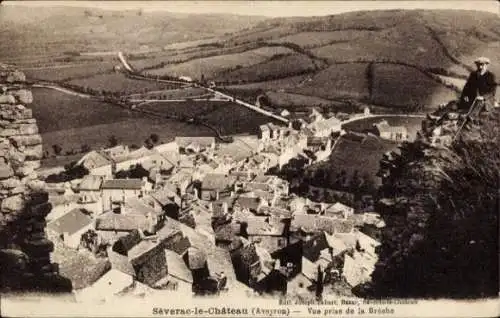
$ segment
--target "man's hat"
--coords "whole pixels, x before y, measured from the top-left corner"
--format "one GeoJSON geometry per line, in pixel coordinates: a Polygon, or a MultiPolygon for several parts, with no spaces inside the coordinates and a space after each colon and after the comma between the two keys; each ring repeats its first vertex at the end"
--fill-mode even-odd
{"type": "Polygon", "coordinates": [[[490,64],[490,59],[486,57],[478,57],[474,62],[474,63],[479,64],[490,64]]]}

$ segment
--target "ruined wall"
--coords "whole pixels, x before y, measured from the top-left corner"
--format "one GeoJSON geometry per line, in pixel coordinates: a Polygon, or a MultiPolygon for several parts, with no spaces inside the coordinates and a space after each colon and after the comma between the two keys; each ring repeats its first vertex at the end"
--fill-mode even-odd
{"type": "Polygon", "coordinates": [[[50,212],[51,208],[43,181],[38,180],[37,170],[40,166],[40,161],[42,157],[42,141],[36,121],[32,115],[32,110],[27,107],[33,100],[31,92],[25,82],[24,74],[6,65],[0,64],[0,247],[1,291],[31,291],[66,292],[71,290],[71,282],[58,274],[58,265],[50,262],[50,254],[53,250],[53,243],[46,238],[45,231],[45,216],[50,212]]]}

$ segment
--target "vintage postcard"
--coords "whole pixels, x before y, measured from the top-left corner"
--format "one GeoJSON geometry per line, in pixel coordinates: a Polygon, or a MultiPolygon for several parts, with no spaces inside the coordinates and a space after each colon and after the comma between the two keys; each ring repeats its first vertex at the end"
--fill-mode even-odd
{"type": "Polygon", "coordinates": [[[500,315],[499,289],[500,99],[500,2],[493,1],[2,1],[0,11],[0,317],[495,317],[500,315]]]}

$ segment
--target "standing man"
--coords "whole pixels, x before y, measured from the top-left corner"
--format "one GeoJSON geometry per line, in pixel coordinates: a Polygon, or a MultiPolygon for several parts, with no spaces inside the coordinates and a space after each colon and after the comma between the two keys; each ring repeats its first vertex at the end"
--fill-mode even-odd
{"type": "Polygon", "coordinates": [[[486,110],[488,110],[495,105],[495,97],[497,85],[495,75],[487,69],[491,61],[485,57],[479,57],[473,62],[476,64],[477,70],[471,73],[463,89],[459,104],[461,109],[469,109],[474,101],[475,100],[484,101],[486,110]]]}

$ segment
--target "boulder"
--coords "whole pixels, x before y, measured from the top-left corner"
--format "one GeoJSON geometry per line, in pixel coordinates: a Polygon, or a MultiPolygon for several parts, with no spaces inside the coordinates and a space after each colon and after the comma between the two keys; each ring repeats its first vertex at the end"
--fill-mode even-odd
{"type": "Polygon", "coordinates": [[[39,145],[42,143],[42,139],[40,135],[36,134],[34,135],[13,136],[9,138],[12,143],[17,147],[22,146],[30,146],[39,145]]]}
{"type": "Polygon", "coordinates": [[[0,104],[16,104],[16,100],[15,97],[9,94],[10,95],[0,95],[0,104]]]}
{"type": "Polygon", "coordinates": [[[23,151],[24,156],[25,154],[26,160],[41,160],[43,156],[43,147],[40,143],[40,145],[24,147],[26,148],[23,151]]]}
{"type": "Polygon", "coordinates": [[[16,97],[20,103],[27,104],[31,104],[33,101],[33,96],[31,92],[31,91],[23,89],[11,93],[13,94],[12,95],[16,97]]]}
{"type": "Polygon", "coordinates": [[[11,178],[0,180],[0,188],[7,189],[12,189],[21,186],[21,181],[17,178],[11,177],[11,178]]]}
{"type": "Polygon", "coordinates": [[[15,195],[17,196],[12,196],[7,198],[2,201],[1,207],[1,211],[4,213],[9,213],[23,210],[25,207],[25,201],[21,195],[15,195]]]}
{"type": "Polygon", "coordinates": [[[25,74],[17,70],[14,71],[10,72],[9,71],[8,77],[7,75],[6,81],[10,83],[17,82],[25,82],[26,80],[25,74]]]}
{"type": "Polygon", "coordinates": [[[14,173],[13,169],[9,166],[5,164],[0,164],[0,179],[7,179],[13,176],[14,174],[14,173]]]}

